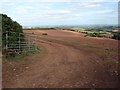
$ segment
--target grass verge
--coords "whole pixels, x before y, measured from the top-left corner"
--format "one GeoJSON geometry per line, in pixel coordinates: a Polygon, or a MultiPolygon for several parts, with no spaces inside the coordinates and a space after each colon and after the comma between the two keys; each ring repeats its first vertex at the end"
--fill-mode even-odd
{"type": "Polygon", "coordinates": [[[17,61],[24,60],[24,59],[26,56],[30,56],[36,54],[41,53],[42,49],[38,47],[37,46],[37,50],[33,51],[24,52],[20,54],[16,54],[14,57],[9,55],[10,56],[5,57],[7,56],[3,56],[3,60],[6,60],[12,62],[17,61]]]}

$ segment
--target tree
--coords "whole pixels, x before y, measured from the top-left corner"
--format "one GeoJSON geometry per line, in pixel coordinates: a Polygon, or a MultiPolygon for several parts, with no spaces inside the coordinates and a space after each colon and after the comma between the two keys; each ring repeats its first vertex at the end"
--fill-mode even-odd
{"type": "Polygon", "coordinates": [[[112,39],[115,39],[120,40],[120,32],[115,32],[117,33],[113,33],[113,35],[112,39]]]}
{"type": "MultiPolygon", "coordinates": [[[[18,39],[19,33],[23,33],[22,28],[22,26],[18,23],[17,22],[12,20],[11,18],[4,14],[0,14],[0,17],[2,17],[2,21],[0,23],[2,26],[1,25],[2,31],[2,45],[3,51],[6,45],[7,44],[12,43],[13,44],[18,43],[18,39]],[[8,34],[10,38],[9,37],[6,43],[6,32],[8,34]],[[15,32],[16,33],[11,33],[11,32],[15,32]]],[[[12,47],[15,48],[15,46],[12,47]]]]}

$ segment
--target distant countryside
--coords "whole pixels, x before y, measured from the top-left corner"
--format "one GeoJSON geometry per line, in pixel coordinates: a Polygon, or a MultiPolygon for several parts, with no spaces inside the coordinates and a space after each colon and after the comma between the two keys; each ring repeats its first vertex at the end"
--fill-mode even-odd
{"type": "Polygon", "coordinates": [[[110,38],[113,39],[120,40],[120,36],[119,27],[116,25],[117,26],[113,25],[114,26],[110,25],[90,25],[86,26],[61,26],[47,27],[46,28],[42,27],[43,28],[39,27],[25,27],[24,30],[67,30],[71,31],[78,32],[86,34],[85,37],[87,36],[96,37],[110,38]]]}

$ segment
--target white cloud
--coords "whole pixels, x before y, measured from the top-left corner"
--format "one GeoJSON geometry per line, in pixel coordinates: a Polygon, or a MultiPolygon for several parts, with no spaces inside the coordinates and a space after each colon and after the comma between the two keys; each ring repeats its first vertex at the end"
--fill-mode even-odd
{"type": "Polygon", "coordinates": [[[111,13],[115,11],[113,10],[99,10],[101,11],[96,11],[96,13],[101,14],[111,13]]]}
{"type": "Polygon", "coordinates": [[[72,14],[76,17],[80,17],[84,15],[83,14],[79,14],[75,13],[76,14],[72,14]]]}
{"type": "Polygon", "coordinates": [[[88,3],[83,3],[79,5],[83,8],[91,8],[100,7],[101,5],[100,1],[99,3],[97,2],[86,2],[88,3]]]}
{"type": "Polygon", "coordinates": [[[92,0],[92,2],[105,2],[105,0],[92,0]]]}
{"type": "Polygon", "coordinates": [[[15,6],[15,3],[11,2],[7,3],[2,3],[8,6],[15,6]]]}
{"type": "Polygon", "coordinates": [[[57,12],[64,14],[68,14],[72,12],[69,10],[61,10],[57,12]]]}

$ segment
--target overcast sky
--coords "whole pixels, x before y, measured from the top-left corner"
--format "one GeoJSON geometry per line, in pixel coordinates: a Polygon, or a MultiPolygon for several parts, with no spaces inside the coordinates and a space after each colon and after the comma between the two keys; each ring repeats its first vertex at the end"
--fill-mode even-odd
{"type": "Polygon", "coordinates": [[[93,24],[117,24],[118,22],[118,1],[120,0],[110,0],[112,1],[104,0],[83,0],[11,0],[1,0],[0,3],[0,13],[2,13],[6,14],[12,18],[14,20],[18,22],[24,26],[30,26],[55,25],[76,25],[93,24]]]}

